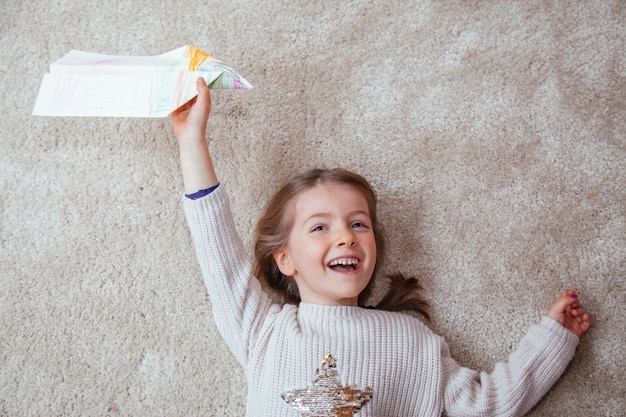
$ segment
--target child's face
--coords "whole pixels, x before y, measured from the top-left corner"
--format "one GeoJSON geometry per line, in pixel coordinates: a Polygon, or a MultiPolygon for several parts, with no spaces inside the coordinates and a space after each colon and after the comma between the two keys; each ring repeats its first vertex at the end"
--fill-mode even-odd
{"type": "Polygon", "coordinates": [[[325,184],[315,186],[296,197],[292,207],[294,219],[287,246],[276,252],[274,256],[279,268],[284,275],[292,277],[296,281],[302,302],[326,305],[357,305],[359,295],[367,286],[372,276],[376,261],[376,243],[366,199],[357,189],[348,185],[338,184],[325,184]]]}

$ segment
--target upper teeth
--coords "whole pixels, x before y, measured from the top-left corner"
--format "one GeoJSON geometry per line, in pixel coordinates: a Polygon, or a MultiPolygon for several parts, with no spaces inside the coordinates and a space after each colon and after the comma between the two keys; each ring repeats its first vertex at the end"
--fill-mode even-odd
{"type": "Polygon", "coordinates": [[[357,258],[339,258],[341,259],[336,259],[330,262],[329,266],[344,265],[355,265],[359,262],[357,258]]]}

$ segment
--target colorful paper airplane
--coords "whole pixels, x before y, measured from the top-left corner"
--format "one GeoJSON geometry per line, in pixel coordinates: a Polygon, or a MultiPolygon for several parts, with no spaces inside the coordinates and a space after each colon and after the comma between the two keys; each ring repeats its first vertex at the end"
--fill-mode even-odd
{"type": "Polygon", "coordinates": [[[165,117],[192,98],[197,94],[196,81],[198,77],[203,77],[211,89],[249,89],[253,86],[239,74],[236,70],[193,46],[187,45],[169,52],[155,56],[123,56],[107,55],[73,50],[50,65],[50,72],[44,76],[32,114],[40,116],[140,117],[165,117]]]}

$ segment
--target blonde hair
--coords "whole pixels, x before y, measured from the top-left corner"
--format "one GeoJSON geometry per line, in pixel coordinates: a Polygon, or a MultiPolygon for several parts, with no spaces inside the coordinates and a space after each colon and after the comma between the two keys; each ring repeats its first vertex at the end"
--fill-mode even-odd
{"type": "MultiPolygon", "coordinates": [[[[275,290],[289,303],[298,304],[300,300],[299,291],[294,279],[284,276],[279,269],[273,256],[276,251],[287,245],[294,218],[292,211],[295,198],[303,192],[321,184],[338,184],[351,186],[363,194],[368,206],[377,250],[376,266],[369,284],[359,296],[359,305],[363,306],[364,301],[368,298],[378,269],[382,262],[385,245],[382,228],[377,217],[377,198],[374,190],[366,179],[355,173],[342,169],[314,169],[293,178],[278,191],[269,202],[256,227],[254,248],[255,262],[254,275],[275,290]]],[[[394,311],[401,310],[415,310],[428,318],[428,305],[419,294],[421,287],[415,278],[407,278],[398,272],[389,276],[391,288],[375,308],[394,311]]]]}

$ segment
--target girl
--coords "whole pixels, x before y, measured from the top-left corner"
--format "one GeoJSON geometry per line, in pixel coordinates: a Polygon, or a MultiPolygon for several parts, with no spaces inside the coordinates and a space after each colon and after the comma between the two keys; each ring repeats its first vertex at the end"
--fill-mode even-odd
{"type": "Polygon", "coordinates": [[[414,316],[387,310],[408,308],[426,313],[425,304],[413,290],[418,289],[415,280],[395,279],[396,295],[391,293],[383,304],[373,309],[359,307],[374,275],[383,244],[377,220],[375,195],[364,178],[345,171],[312,171],[287,184],[271,201],[257,228],[256,266],[250,261],[236,232],[224,186],[219,186],[204,136],[211,107],[210,93],[203,79],[198,79],[198,97],[172,114],[174,132],[178,139],[185,192],[183,204],[219,331],[245,371],[248,388],[246,415],[251,416],[383,416],[517,416],[528,412],[556,381],[572,358],[579,339],[590,327],[590,318],[580,307],[575,293],[569,290],[556,299],[545,317],[530,329],[508,361],[498,363],[490,374],[460,367],[451,357],[445,342],[414,316]],[[283,305],[272,302],[255,275],[282,292],[290,302],[283,305]]]}

